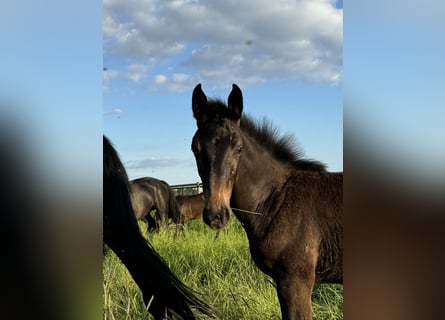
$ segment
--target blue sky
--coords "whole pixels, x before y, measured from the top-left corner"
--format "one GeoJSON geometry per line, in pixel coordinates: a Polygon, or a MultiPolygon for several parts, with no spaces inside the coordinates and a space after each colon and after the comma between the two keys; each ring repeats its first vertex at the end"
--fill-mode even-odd
{"type": "Polygon", "coordinates": [[[191,110],[191,93],[196,83],[201,83],[207,96],[226,99],[232,83],[237,83],[243,91],[245,112],[256,118],[267,117],[284,134],[293,133],[307,157],[323,161],[331,171],[343,171],[342,45],[343,39],[343,16],[342,3],[325,0],[299,1],[169,1],[139,0],[127,1],[105,0],[103,8],[104,60],[104,91],[103,106],[104,132],[113,141],[121,156],[131,179],[143,176],[154,176],[173,184],[197,182],[199,178],[190,146],[191,139],[196,129],[191,110]]]}

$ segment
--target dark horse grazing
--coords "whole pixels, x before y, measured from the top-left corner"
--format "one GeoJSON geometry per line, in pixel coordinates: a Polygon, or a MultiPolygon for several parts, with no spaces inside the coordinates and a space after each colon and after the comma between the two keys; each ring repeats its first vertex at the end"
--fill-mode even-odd
{"type": "Polygon", "coordinates": [[[323,282],[343,283],[343,262],[342,191],[343,173],[328,173],[320,162],[302,159],[289,136],[279,138],[268,122],[256,123],[246,116],[242,117],[243,101],[241,90],[234,84],[226,106],[221,100],[207,100],[200,84],[193,90],[192,107],[198,129],[192,140],[192,150],[195,156],[199,173],[202,179],[205,198],[203,217],[204,222],[214,229],[221,229],[228,223],[230,206],[245,230],[249,241],[251,255],[258,268],[275,280],[283,319],[312,319],[311,296],[314,283],[323,282]]]}
{"type": "Polygon", "coordinates": [[[202,217],[202,213],[204,206],[204,196],[202,192],[198,194],[190,195],[180,195],[176,196],[176,198],[181,216],[182,216],[184,224],[193,219],[198,219],[202,217]]]}
{"type": "Polygon", "coordinates": [[[143,298],[149,312],[158,320],[171,319],[175,317],[179,319],[196,319],[191,309],[195,309],[213,318],[218,312],[201,300],[171,272],[166,264],[143,237],[140,233],[131,204],[127,174],[115,150],[104,135],[103,142],[103,233],[104,241],[116,254],[124,264],[143,293],[143,298]]]}
{"type": "Polygon", "coordinates": [[[145,221],[148,225],[148,231],[156,230],[161,225],[166,225],[170,217],[175,224],[183,223],[179,210],[175,195],[172,189],[167,182],[151,177],[145,177],[136,179],[130,181],[131,197],[133,208],[137,219],[145,221]],[[156,218],[151,218],[150,211],[156,209],[156,218]]]}

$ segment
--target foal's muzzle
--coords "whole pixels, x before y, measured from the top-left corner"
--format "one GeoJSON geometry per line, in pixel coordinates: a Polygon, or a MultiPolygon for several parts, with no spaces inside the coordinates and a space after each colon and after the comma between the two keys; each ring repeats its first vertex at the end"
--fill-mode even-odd
{"type": "Polygon", "coordinates": [[[224,208],[219,209],[217,212],[212,212],[210,209],[204,208],[203,213],[203,221],[212,228],[212,229],[217,230],[224,228],[228,222],[230,217],[228,209],[224,208]]]}

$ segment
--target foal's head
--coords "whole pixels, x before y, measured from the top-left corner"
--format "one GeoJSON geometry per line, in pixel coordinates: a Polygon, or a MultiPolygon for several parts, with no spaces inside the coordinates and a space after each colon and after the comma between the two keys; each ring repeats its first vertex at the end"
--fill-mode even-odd
{"type": "Polygon", "coordinates": [[[192,150],[195,156],[199,174],[202,180],[205,200],[203,215],[204,222],[214,229],[222,229],[229,220],[230,199],[239,161],[243,148],[243,143],[239,127],[243,106],[242,92],[235,83],[228,98],[228,106],[217,100],[208,101],[199,83],[193,91],[192,102],[193,114],[197,122],[198,129],[195,134],[192,141],[192,150]]]}

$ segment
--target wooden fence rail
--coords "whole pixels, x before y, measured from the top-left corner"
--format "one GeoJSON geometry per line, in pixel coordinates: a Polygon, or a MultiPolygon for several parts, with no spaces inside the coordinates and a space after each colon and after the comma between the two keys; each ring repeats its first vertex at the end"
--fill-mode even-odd
{"type": "Polygon", "coordinates": [[[202,183],[200,182],[195,182],[197,183],[183,184],[175,185],[171,185],[171,187],[177,195],[194,194],[196,194],[202,192],[202,183]]]}

